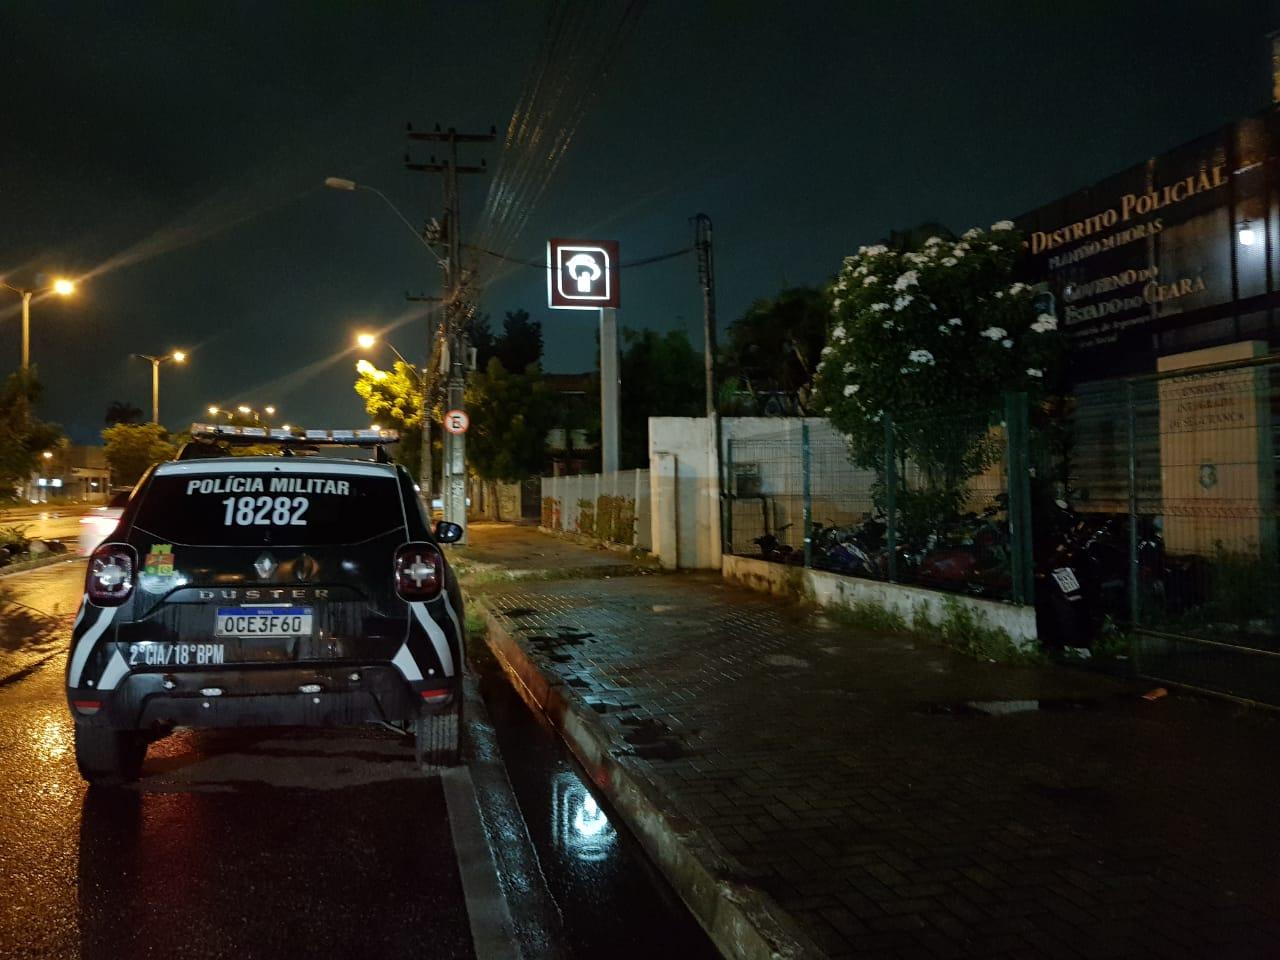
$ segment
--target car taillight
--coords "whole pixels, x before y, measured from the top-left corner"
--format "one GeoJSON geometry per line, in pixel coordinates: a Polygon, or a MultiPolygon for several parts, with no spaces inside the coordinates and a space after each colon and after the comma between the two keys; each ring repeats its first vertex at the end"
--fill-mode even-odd
{"type": "Polygon", "coordinates": [[[443,559],[435,546],[429,543],[420,542],[406,544],[398,549],[395,556],[394,569],[396,592],[403,600],[416,601],[433,599],[440,593],[443,577],[443,559]]]}
{"type": "Polygon", "coordinates": [[[132,547],[124,544],[108,543],[98,547],[90,556],[86,585],[86,591],[91,602],[99,606],[117,606],[125,602],[132,593],[137,567],[136,555],[132,547]]]}

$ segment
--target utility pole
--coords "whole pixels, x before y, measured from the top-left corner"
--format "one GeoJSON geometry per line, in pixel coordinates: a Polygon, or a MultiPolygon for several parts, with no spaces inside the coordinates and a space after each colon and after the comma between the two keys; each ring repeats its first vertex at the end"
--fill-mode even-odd
{"type": "MultiPolygon", "coordinates": [[[[432,316],[428,322],[428,330],[425,347],[424,361],[420,370],[422,435],[421,440],[419,478],[418,483],[421,493],[429,508],[432,501],[433,485],[431,468],[432,464],[431,447],[431,403],[434,383],[433,368],[437,328],[437,320],[432,316]]],[[[442,298],[429,296],[405,294],[408,302],[441,302],[442,298]]]]}
{"type": "MultiPolygon", "coordinates": [[[[711,487],[713,502],[709,505],[717,522],[718,536],[713,539],[713,543],[719,542],[721,552],[726,551],[730,546],[723,542],[724,532],[730,528],[724,517],[726,509],[732,509],[732,503],[728,496],[731,489],[731,478],[723,477],[721,463],[721,425],[716,406],[716,379],[715,375],[716,329],[714,266],[712,242],[712,224],[709,216],[700,212],[694,219],[696,252],[699,282],[703,292],[704,310],[704,364],[706,416],[708,420],[709,448],[708,466],[713,482],[711,487]]],[[[713,562],[718,565],[721,558],[713,554],[713,562]]]]}
{"type": "Polygon", "coordinates": [[[704,306],[704,359],[706,415],[711,418],[716,414],[715,397],[715,368],[716,332],[714,266],[712,244],[712,224],[709,216],[701,213],[695,216],[695,247],[697,259],[699,282],[703,292],[704,306]]]}
{"type": "MultiPolygon", "coordinates": [[[[439,164],[433,156],[429,163],[405,162],[408,170],[444,174],[445,211],[442,228],[447,249],[444,265],[445,346],[449,367],[447,390],[447,410],[464,410],[466,345],[465,323],[468,313],[465,291],[466,279],[461,261],[460,196],[458,186],[458,175],[488,172],[486,166],[459,166],[458,143],[487,143],[496,139],[496,128],[485,134],[461,134],[451,127],[443,131],[438,124],[432,132],[417,132],[410,129],[407,135],[410,140],[431,141],[447,144],[447,157],[439,164]]],[[[445,432],[443,436],[442,481],[444,519],[466,526],[466,482],[465,435],[445,432]]]]}

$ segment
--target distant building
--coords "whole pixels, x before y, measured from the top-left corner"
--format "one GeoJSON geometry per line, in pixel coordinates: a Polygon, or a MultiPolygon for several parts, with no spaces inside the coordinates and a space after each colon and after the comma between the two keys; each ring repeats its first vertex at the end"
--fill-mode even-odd
{"type": "Polygon", "coordinates": [[[51,451],[53,456],[40,461],[28,489],[31,501],[45,502],[52,498],[63,498],[87,502],[105,502],[110,486],[110,469],[106,461],[104,448],[100,446],[68,446],[51,451]]]}
{"type": "Polygon", "coordinates": [[[558,424],[549,431],[546,442],[548,460],[546,472],[552,476],[581,474],[598,470],[600,458],[598,435],[599,411],[599,382],[595,373],[566,374],[544,373],[544,380],[557,399],[558,424]]]}

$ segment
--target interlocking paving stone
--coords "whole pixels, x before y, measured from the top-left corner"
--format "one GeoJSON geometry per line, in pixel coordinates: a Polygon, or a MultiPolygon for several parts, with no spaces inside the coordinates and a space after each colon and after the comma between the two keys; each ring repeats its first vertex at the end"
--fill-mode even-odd
{"type": "Polygon", "coordinates": [[[664,786],[673,813],[699,825],[752,882],[775,898],[829,955],[959,957],[1280,956],[1280,766],[1272,760],[1280,723],[1270,716],[1176,695],[1149,704],[1106,679],[1050,668],[1007,667],[974,661],[927,644],[861,632],[829,618],[697,574],[486,585],[485,600],[549,678],[569,683],[564,692],[590,713],[589,702],[610,702],[597,719],[633,752],[638,731],[661,749],[633,758],[664,786]],[[970,701],[1035,699],[1087,705],[994,716],[948,709],[970,701]]]}

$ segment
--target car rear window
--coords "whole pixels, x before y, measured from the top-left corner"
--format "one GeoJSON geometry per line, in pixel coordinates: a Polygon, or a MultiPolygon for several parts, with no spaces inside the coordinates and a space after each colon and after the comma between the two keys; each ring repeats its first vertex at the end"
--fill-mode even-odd
{"type": "Polygon", "coordinates": [[[265,470],[222,470],[205,472],[197,469],[153,476],[134,519],[134,527],[162,541],[192,545],[260,546],[265,545],[325,545],[360,542],[405,526],[397,478],[386,472],[363,473],[357,468],[332,467],[327,470],[272,468],[265,470]]]}

